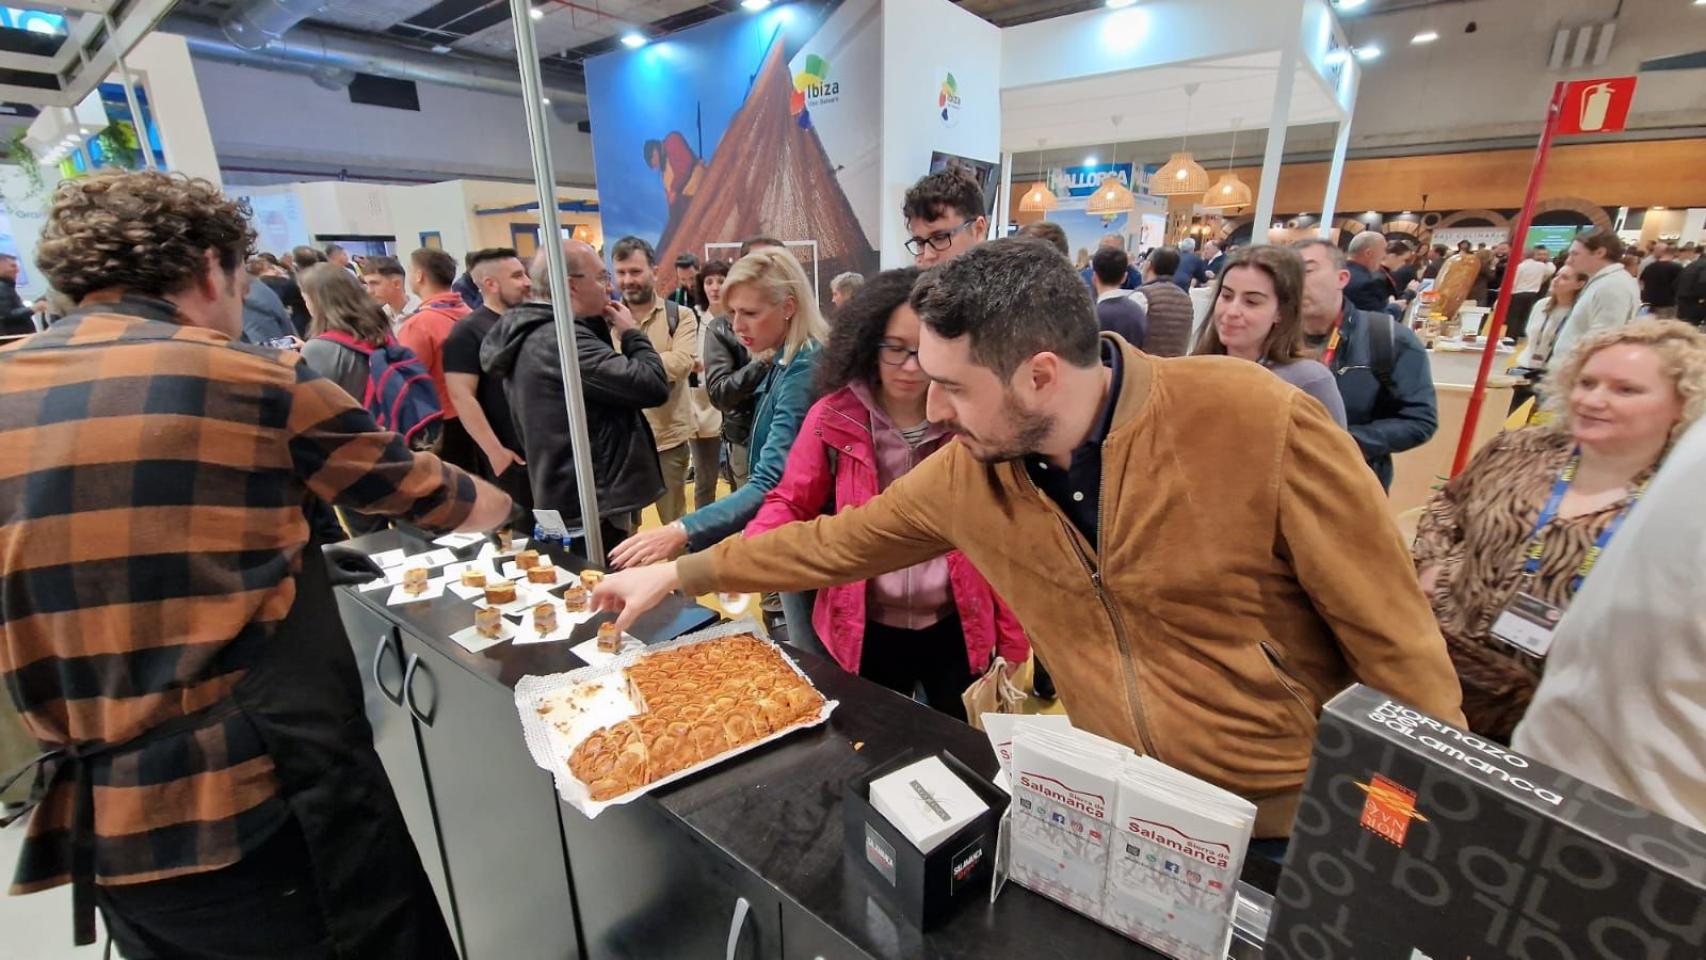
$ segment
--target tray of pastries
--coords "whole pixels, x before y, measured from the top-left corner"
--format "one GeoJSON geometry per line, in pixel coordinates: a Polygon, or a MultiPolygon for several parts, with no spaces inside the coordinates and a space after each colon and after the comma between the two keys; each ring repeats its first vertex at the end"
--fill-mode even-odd
{"type": "Polygon", "coordinates": [[[561,797],[590,818],[609,805],[628,802],[654,788],[709,767],[793,731],[825,722],[835,707],[774,644],[756,635],[751,620],[715,626],[675,641],[624,654],[606,664],[548,677],[524,676],[515,688],[516,701],[527,743],[536,762],[554,775],[561,797]]]}

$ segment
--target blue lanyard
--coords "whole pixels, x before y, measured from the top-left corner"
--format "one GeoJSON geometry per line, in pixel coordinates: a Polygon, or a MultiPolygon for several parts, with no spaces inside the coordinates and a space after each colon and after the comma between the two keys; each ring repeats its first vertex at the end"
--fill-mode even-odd
{"type": "MultiPolygon", "coordinates": [[[[1523,576],[1530,579],[1539,572],[1545,547],[1544,530],[1556,518],[1563,499],[1576,476],[1580,463],[1579,447],[1562,470],[1528,540],[1523,576]]],[[[1570,587],[1572,596],[1577,592],[1632,508],[1645,492],[1648,483],[1644,482],[1631,493],[1627,502],[1606,526],[1578,566],[1570,587]]]]}

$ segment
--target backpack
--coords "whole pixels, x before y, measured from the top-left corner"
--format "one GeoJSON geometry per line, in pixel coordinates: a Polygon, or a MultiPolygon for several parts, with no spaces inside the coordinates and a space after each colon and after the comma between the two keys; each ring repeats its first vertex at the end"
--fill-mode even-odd
{"type": "Polygon", "coordinates": [[[383,347],[373,347],[343,332],[327,331],[316,338],[330,341],[367,356],[369,372],[363,404],[381,428],[399,434],[411,449],[423,450],[435,444],[441,432],[443,414],[434,385],[425,366],[412,352],[388,335],[383,347]]]}
{"type": "Polygon", "coordinates": [[[1396,397],[1397,392],[1392,374],[1395,366],[1396,340],[1394,325],[1399,321],[1393,320],[1389,315],[1381,314],[1386,317],[1387,323],[1370,324],[1370,368],[1382,388],[1383,392],[1389,396],[1396,397]]]}

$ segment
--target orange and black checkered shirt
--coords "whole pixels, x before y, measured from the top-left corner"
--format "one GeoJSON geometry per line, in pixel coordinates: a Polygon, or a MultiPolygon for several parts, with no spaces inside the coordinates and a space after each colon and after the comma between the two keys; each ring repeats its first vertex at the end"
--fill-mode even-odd
{"type": "MultiPolygon", "coordinates": [[[[429,454],[414,454],[339,387],[313,373],[296,355],[237,343],[214,331],[180,324],[164,301],[129,297],[76,312],[44,332],[0,351],[0,675],[30,730],[46,747],[113,745],[222,701],[254,662],[293,604],[303,549],[310,537],[302,506],[307,493],[361,512],[409,518],[429,529],[452,529],[466,520],[476,497],[472,479],[429,454]]],[[[92,762],[96,879],[107,884],[144,882],[227,867],[268,838],[288,816],[266,747],[239,711],[92,762]]],[[[72,785],[61,777],[33,814],[12,892],[21,893],[65,883],[71,870],[72,785]]]]}

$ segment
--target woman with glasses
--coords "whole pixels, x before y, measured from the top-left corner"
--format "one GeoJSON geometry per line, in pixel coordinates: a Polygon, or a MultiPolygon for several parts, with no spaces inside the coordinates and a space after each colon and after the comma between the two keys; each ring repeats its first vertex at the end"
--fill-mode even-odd
{"type": "MultiPolygon", "coordinates": [[[[842,308],[817,371],[818,400],[807,413],[781,479],[745,531],[749,538],[782,525],[862,505],[902,476],[951,439],[948,430],[927,420],[925,406],[929,381],[917,363],[920,319],[907,303],[918,269],[886,270],[870,280],[842,308]]],[[[1015,667],[1029,657],[1029,644],[1016,618],[962,553],[957,552],[870,580],[818,590],[811,618],[817,636],[842,668],[909,696],[921,685],[931,707],[964,721],[961,694],[998,654],[1015,667]]]]}
{"type": "Polygon", "coordinates": [[[633,567],[673,558],[688,548],[702,550],[743,529],[757,513],[766,494],[780,481],[789,451],[812,399],[811,377],[828,330],[810,284],[800,264],[785,249],[757,249],[734,264],[721,286],[722,299],[739,342],[757,360],[772,358],[753,397],[755,407],[750,439],[749,480],[739,490],[670,524],[629,537],[611,553],[614,566],[633,567]]]}

